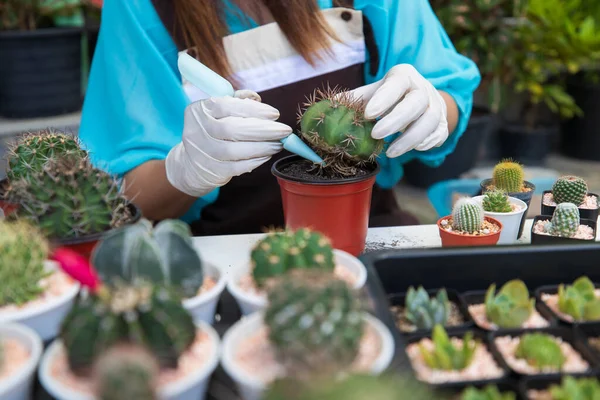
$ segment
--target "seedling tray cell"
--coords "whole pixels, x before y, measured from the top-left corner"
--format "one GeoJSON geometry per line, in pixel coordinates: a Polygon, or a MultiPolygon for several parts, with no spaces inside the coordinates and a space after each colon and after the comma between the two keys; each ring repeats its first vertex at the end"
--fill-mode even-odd
{"type": "MultiPolygon", "coordinates": [[[[600,208],[592,209],[587,209],[579,208],[580,216],[581,218],[590,220],[597,221],[599,214],[600,208]]],[[[557,206],[549,206],[544,204],[543,199],[545,194],[553,192],[550,190],[543,191],[541,203],[541,215],[552,215],[557,206]]],[[[598,194],[592,193],[587,193],[588,196],[596,197],[597,200],[600,200],[598,194]]]]}
{"type": "MultiPolygon", "coordinates": [[[[534,232],[534,227],[536,223],[541,220],[543,221],[546,220],[550,221],[552,218],[552,216],[545,215],[535,216],[532,226],[531,231],[531,242],[533,245],[552,244],[567,244],[576,242],[580,243],[595,244],[595,239],[578,239],[565,237],[561,237],[542,234],[538,234],[534,232]]],[[[594,238],[597,236],[596,226],[597,224],[596,220],[590,220],[582,218],[580,220],[580,225],[584,225],[592,228],[594,232],[594,238]]]]}
{"type": "MultiPolygon", "coordinates": [[[[570,321],[563,317],[563,316],[556,313],[542,300],[542,294],[554,294],[558,293],[558,285],[546,285],[548,286],[543,286],[537,289],[535,294],[537,303],[549,313],[555,316],[556,319],[565,325],[574,326],[596,326],[600,328],[600,320],[594,321],[570,321]]],[[[600,286],[598,283],[597,283],[593,283],[597,290],[600,286]]],[[[562,282],[566,285],[570,285],[573,282],[562,282]]]]}
{"type": "MultiPolygon", "coordinates": [[[[562,381],[563,377],[561,376],[547,377],[549,376],[537,376],[525,378],[520,382],[519,387],[519,397],[524,400],[528,400],[529,398],[528,394],[529,390],[535,390],[542,391],[547,390],[550,386],[555,385],[560,385],[562,381]]],[[[595,373],[571,374],[572,377],[577,379],[582,378],[596,378],[600,377],[600,376],[596,371],[595,373]]]]}

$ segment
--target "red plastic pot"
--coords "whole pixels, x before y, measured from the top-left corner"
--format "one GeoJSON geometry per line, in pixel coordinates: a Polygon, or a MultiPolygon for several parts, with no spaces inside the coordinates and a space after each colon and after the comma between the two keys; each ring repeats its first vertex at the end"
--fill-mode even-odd
{"type": "Polygon", "coordinates": [[[372,190],[376,176],[379,171],[379,166],[368,175],[344,179],[317,182],[294,177],[282,172],[288,165],[304,161],[298,156],[290,156],[278,160],[272,167],[272,173],[277,179],[280,186],[283,203],[283,208],[286,227],[290,229],[297,229],[303,227],[308,227],[329,237],[334,248],[345,251],[355,256],[361,255],[365,247],[368,229],[372,190]]]}
{"type": "Polygon", "coordinates": [[[497,244],[503,227],[501,222],[494,218],[486,216],[484,217],[487,221],[498,225],[500,228],[498,232],[488,235],[474,236],[476,235],[463,235],[442,228],[441,221],[447,219],[452,216],[446,216],[439,219],[437,223],[442,244],[442,247],[461,247],[484,246],[492,246],[497,244]]]}

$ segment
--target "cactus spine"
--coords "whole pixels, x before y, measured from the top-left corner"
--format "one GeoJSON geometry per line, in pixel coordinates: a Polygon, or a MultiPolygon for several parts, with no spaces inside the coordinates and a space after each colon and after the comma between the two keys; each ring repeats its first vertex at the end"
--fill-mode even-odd
{"type": "Polygon", "coordinates": [[[485,193],[482,203],[483,209],[488,212],[507,213],[512,212],[512,208],[509,201],[508,196],[504,190],[496,189],[485,193]]]}
{"type": "Polygon", "coordinates": [[[294,269],[317,269],[333,273],[335,265],[333,250],[330,240],[321,234],[302,227],[296,231],[271,232],[255,246],[251,253],[254,280],[259,287],[263,287],[269,279],[283,275],[294,269]]]}
{"type": "Polygon", "coordinates": [[[595,294],[595,287],[591,280],[585,276],[579,278],[571,285],[566,286],[563,284],[559,285],[558,292],[558,307],[560,311],[573,317],[577,321],[591,321],[600,320],[600,301],[595,294]]]}
{"type": "Polygon", "coordinates": [[[538,332],[521,335],[519,344],[516,349],[515,353],[515,357],[519,359],[523,359],[530,365],[540,369],[549,368],[560,370],[565,361],[565,357],[562,352],[560,346],[553,337],[547,334],[538,332]]]}
{"type": "Polygon", "coordinates": [[[484,221],[484,211],[482,205],[472,198],[464,197],[457,201],[453,209],[452,214],[453,223],[452,228],[456,230],[472,234],[480,230],[484,221]]]}
{"type": "Polygon", "coordinates": [[[192,242],[190,229],[187,224],[179,220],[163,220],[154,229],[150,221],[144,219],[137,223],[112,232],[105,236],[95,249],[92,258],[92,263],[104,283],[111,284],[118,282],[134,283],[140,280],[147,280],[158,284],[163,283],[172,287],[184,297],[195,297],[204,281],[204,273],[201,259],[192,242]]]}
{"type": "Polygon", "coordinates": [[[444,326],[447,323],[450,312],[450,304],[448,300],[446,289],[441,289],[437,294],[435,298],[430,298],[427,292],[421,286],[416,290],[411,286],[407,292],[405,304],[406,314],[406,318],[418,329],[432,329],[435,325],[439,324],[444,326]]]}
{"type": "Polygon", "coordinates": [[[552,188],[552,193],[554,200],[557,204],[562,203],[572,203],[578,206],[582,204],[588,192],[588,187],[586,181],[579,177],[573,176],[562,176],[554,184],[552,188]]]}
{"type": "Polygon", "coordinates": [[[47,241],[36,228],[24,221],[8,222],[0,221],[0,307],[10,304],[21,305],[38,297],[45,290],[39,283],[51,273],[45,269],[44,262],[48,257],[49,247],[47,241]]]}
{"type": "Polygon", "coordinates": [[[578,231],[580,224],[580,216],[578,207],[572,203],[560,203],[556,207],[552,217],[551,222],[545,225],[546,231],[552,235],[563,237],[573,237],[578,231]]]}
{"type": "Polygon", "coordinates": [[[524,172],[522,166],[518,163],[509,159],[504,159],[494,167],[493,174],[492,183],[494,187],[501,189],[509,193],[515,193],[522,192],[524,188],[524,172]]]}
{"type": "Polygon", "coordinates": [[[535,299],[530,299],[529,292],[524,282],[520,280],[513,280],[506,283],[500,290],[498,294],[495,293],[496,285],[492,284],[488,289],[485,298],[485,304],[486,318],[501,328],[518,328],[529,319],[535,308],[535,299]]]}
{"type": "Polygon", "coordinates": [[[302,135],[325,161],[326,167],[343,176],[351,176],[356,174],[356,167],[373,163],[384,148],[384,140],[375,139],[370,135],[376,121],[366,120],[364,116],[364,107],[361,99],[353,99],[349,94],[335,88],[324,90],[316,90],[312,97],[304,104],[304,110],[299,110],[299,121],[302,135]]]}

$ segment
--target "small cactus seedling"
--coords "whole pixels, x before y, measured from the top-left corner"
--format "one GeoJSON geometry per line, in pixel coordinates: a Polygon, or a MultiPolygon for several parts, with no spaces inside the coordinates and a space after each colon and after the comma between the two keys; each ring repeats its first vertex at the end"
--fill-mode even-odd
{"type": "Polygon", "coordinates": [[[588,192],[588,187],[586,181],[580,177],[572,176],[561,176],[554,184],[552,188],[552,195],[556,203],[572,203],[578,206],[582,204],[588,192]]]}
{"type": "Polygon", "coordinates": [[[92,256],[92,262],[100,277],[107,284],[112,284],[116,282],[123,282],[134,283],[140,279],[158,283],[163,283],[176,289],[182,296],[187,298],[196,296],[204,280],[204,275],[202,261],[191,240],[192,235],[189,225],[179,220],[163,220],[154,229],[150,221],[144,219],[139,222],[107,234],[97,246],[92,256]]]}
{"type": "Polygon", "coordinates": [[[290,273],[269,290],[267,307],[264,318],[268,331],[269,339],[273,346],[277,357],[292,375],[303,377],[316,374],[328,374],[348,368],[357,355],[365,327],[362,311],[362,303],[355,292],[344,281],[333,278],[329,274],[316,270],[306,270],[290,273]]]}
{"type": "Polygon", "coordinates": [[[336,89],[317,90],[311,98],[304,104],[304,110],[299,110],[299,120],[302,136],[323,159],[327,168],[343,176],[351,176],[356,174],[357,167],[363,166],[374,162],[383,149],[384,145],[384,140],[372,138],[371,133],[376,121],[366,120],[364,116],[364,107],[361,99],[353,99],[350,95],[336,89]]]}
{"type": "Polygon", "coordinates": [[[516,349],[515,356],[518,359],[524,359],[530,365],[539,369],[550,368],[560,370],[565,362],[565,357],[561,350],[560,346],[553,337],[547,334],[537,332],[525,334],[521,336],[519,344],[516,349]]]}
{"type": "Polygon", "coordinates": [[[516,193],[524,191],[524,172],[522,166],[518,163],[509,159],[503,160],[494,167],[493,174],[492,183],[494,187],[503,190],[508,193],[516,193]]]}
{"type": "Polygon", "coordinates": [[[450,312],[450,304],[448,300],[446,289],[441,289],[437,294],[435,298],[430,298],[427,292],[422,286],[416,290],[411,286],[407,292],[405,304],[406,319],[413,324],[418,329],[432,329],[435,325],[439,324],[443,326],[447,323],[450,312]]]}
{"type": "Polygon", "coordinates": [[[126,199],[119,189],[120,182],[112,176],[93,166],[88,158],[70,156],[50,160],[44,166],[41,172],[32,172],[28,177],[10,183],[6,195],[9,202],[21,205],[15,216],[27,220],[40,227],[43,232],[50,237],[63,239],[79,237],[91,234],[102,233],[112,228],[116,228],[129,221],[131,217],[126,199]]]}
{"type": "Polygon", "coordinates": [[[257,286],[262,287],[269,279],[281,276],[294,269],[317,269],[333,273],[335,265],[333,250],[330,240],[321,234],[302,227],[295,231],[271,232],[255,246],[251,253],[251,258],[253,267],[252,274],[257,286]]]}
{"type": "Polygon", "coordinates": [[[552,400],[573,400],[577,399],[594,400],[600,399],[600,381],[596,378],[577,378],[570,376],[564,376],[560,385],[551,385],[549,389],[552,400]]]}
{"type": "Polygon", "coordinates": [[[82,293],[62,323],[59,337],[67,350],[67,358],[70,370],[79,375],[88,375],[99,356],[116,344],[124,343],[143,346],[156,357],[161,367],[170,368],[177,367],[179,358],[194,342],[196,335],[196,329],[192,317],[182,304],[181,297],[167,287],[158,285],[140,284],[134,286],[123,286],[113,289],[105,288],[92,295],[82,293]]]}
{"type": "Polygon", "coordinates": [[[572,285],[568,285],[560,284],[558,290],[558,307],[560,311],[571,316],[577,321],[591,321],[600,320],[600,301],[595,294],[595,286],[588,277],[579,277],[572,285]]]}
{"type": "Polygon", "coordinates": [[[496,189],[485,193],[482,203],[483,209],[488,212],[505,213],[512,212],[512,208],[507,195],[505,191],[500,189],[496,189]]]}
{"type": "Polygon", "coordinates": [[[496,385],[488,385],[480,389],[471,386],[464,390],[461,395],[460,400],[516,400],[516,394],[513,392],[501,392],[496,385]]]}
{"type": "Polygon", "coordinates": [[[572,203],[560,203],[556,207],[550,222],[544,225],[544,229],[551,235],[562,237],[574,237],[578,230],[580,225],[580,216],[578,207],[572,203]]]}
{"type": "Polygon", "coordinates": [[[421,342],[419,346],[421,354],[427,366],[436,370],[462,370],[469,366],[473,359],[476,349],[479,344],[477,340],[473,338],[473,333],[470,331],[465,334],[460,345],[456,345],[452,342],[444,328],[440,325],[436,325],[433,330],[432,338],[434,346],[433,350],[428,350],[421,342]]]}
{"type": "Polygon", "coordinates": [[[528,320],[535,308],[535,299],[530,299],[529,292],[523,281],[519,280],[513,280],[506,283],[496,295],[496,285],[492,284],[488,289],[486,293],[485,300],[486,318],[501,328],[517,328],[522,326],[524,322],[528,320]]]}
{"type": "Polygon", "coordinates": [[[36,228],[25,221],[6,222],[0,220],[0,307],[10,304],[21,305],[38,297],[44,290],[40,284],[42,280],[52,273],[45,269],[44,262],[48,258],[49,247],[45,238],[36,228]]]}
{"type": "Polygon", "coordinates": [[[474,199],[467,197],[462,197],[455,204],[452,211],[452,218],[453,222],[452,227],[455,230],[472,234],[480,230],[484,221],[484,211],[482,205],[474,199]]]}
{"type": "Polygon", "coordinates": [[[82,157],[86,157],[86,152],[81,149],[79,141],[73,136],[51,129],[45,129],[38,132],[22,135],[9,150],[7,158],[8,163],[7,178],[11,181],[17,180],[28,175],[32,172],[40,172],[45,164],[50,160],[59,157],[71,155],[82,157]]]}
{"type": "Polygon", "coordinates": [[[155,382],[159,372],[159,366],[154,357],[143,347],[128,345],[117,345],[109,350],[99,358],[94,367],[93,375],[96,397],[99,400],[157,400],[155,382]]]}

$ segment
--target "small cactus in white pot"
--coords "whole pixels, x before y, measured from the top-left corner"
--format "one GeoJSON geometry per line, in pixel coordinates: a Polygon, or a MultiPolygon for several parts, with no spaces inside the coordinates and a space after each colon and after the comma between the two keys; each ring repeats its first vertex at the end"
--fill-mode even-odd
{"type": "Polygon", "coordinates": [[[439,229],[442,246],[477,246],[494,245],[498,242],[503,226],[501,222],[494,218],[485,215],[485,212],[481,202],[474,198],[464,197],[458,200],[453,207],[452,214],[448,216],[440,218],[437,223],[439,229]]]}
{"type": "Polygon", "coordinates": [[[494,189],[484,193],[483,195],[474,197],[473,199],[480,202],[483,208],[485,216],[491,217],[501,222],[503,227],[497,244],[510,244],[515,243],[518,239],[518,234],[522,219],[525,218],[525,214],[528,208],[527,203],[515,197],[509,196],[506,191],[499,189],[494,189]]]}

